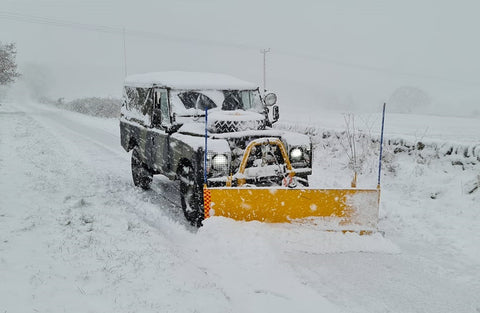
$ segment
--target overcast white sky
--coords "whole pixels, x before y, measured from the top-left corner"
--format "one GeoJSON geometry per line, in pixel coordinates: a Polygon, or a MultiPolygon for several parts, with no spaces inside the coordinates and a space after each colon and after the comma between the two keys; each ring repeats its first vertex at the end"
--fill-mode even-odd
{"type": "Polygon", "coordinates": [[[40,69],[47,77],[45,84],[51,97],[120,96],[124,70],[124,58],[122,28],[126,29],[127,70],[129,74],[152,71],[179,70],[218,72],[230,74],[246,80],[262,83],[262,48],[272,48],[267,57],[267,87],[279,93],[280,105],[285,108],[304,107],[366,109],[379,107],[399,87],[410,86],[422,89],[430,98],[435,112],[455,112],[460,106],[470,113],[480,107],[480,45],[478,40],[480,1],[431,1],[423,0],[381,1],[366,0],[362,1],[315,0],[279,1],[180,0],[174,1],[72,0],[0,0],[0,41],[17,43],[19,66],[27,73],[40,69]]]}

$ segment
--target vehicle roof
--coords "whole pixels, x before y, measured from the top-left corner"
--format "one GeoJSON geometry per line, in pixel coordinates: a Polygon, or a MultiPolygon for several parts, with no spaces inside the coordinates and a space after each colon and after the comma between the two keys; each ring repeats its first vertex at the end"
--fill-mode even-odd
{"type": "Polygon", "coordinates": [[[125,78],[125,86],[148,88],[155,86],[172,88],[173,89],[194,89],[203,90],[207,89],[224,90],[251,90],[256,89],[259,87],[252,83],[244,81],[228,75],[222,74],[198,72],[166,71],[168,72],[156,72],[141,74],[131,75],[125,78]]]}

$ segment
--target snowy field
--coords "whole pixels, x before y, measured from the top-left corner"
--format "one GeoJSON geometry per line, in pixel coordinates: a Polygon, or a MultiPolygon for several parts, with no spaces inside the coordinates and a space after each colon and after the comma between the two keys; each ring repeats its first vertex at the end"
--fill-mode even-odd
{"type": "MultiPolygon", "coordinates": [[[[379,227],[386,235],[363,236],[318,231],[312,226],[234,222],[223,218],[211,218],[198,230],[185,222],[179,204],[178,185],[160,177],[155,178],[152,190],[146,192],[133,187],[130,174],[130,156],[120,146],[118,120],[91,117],[34,103],[3,103],[0,108],[0,312],[265,312],[447,312],[480,313],[480,190],[473,190],[480,180],[480,119],[387,114],[386,141],[404,141],[406,146],[422,141],[424,148],[401,151],[403,146],[386,145],[379,227]]],[[[343,145],[334,135],[345,129],[343,115],[330,113],[309,116],[306,124],[298,113],[285,115],[279,126],[310,132],[315,146],[313,186],[348,184],[351,178],[343,145]]],[[[376,154],[365,143],[359,184],[376,185],[376,154]]],[[[374,137],[378,136],[380,113],[357,116],[356,121],[359,132],[374,137]]]]}

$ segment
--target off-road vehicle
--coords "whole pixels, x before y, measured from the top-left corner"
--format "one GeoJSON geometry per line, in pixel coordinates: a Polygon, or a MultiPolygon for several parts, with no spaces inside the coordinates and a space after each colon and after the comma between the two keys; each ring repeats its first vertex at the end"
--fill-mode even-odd
{"type": "Polygon", "coordinates": [[[131,167],[134,184],[144,189],[150,188],[153,175],[162,174],[172,180],[180,180],[181,205],[186,218],[193,224],[199,225],[204,217],[202,188],[205,184],[210,187],[245,185],[253,188],[282,185],[293,187],[297,184],[308,185],[308,177],[311,173],[312,151],[310,138],[304,135],[271,128],[280,116],[274,93],[264,94],[256,85],[226,75],[205,73],[160,72],[128,76],[125,81],[123,103],[120,122],[121,144],[127,152],[132,150],[131,167]],[[295,171],[295,180],[288,174],[295,171]],[[275,141],[282,144],[268,144],[275,141]],[[248,145],[255,141],[254,145],[248,145]]]}

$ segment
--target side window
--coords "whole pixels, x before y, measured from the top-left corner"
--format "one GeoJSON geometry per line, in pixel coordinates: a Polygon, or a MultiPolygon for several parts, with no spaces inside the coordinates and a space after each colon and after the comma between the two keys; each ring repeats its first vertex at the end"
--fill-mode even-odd
{"type": "Polygon", "coordinates": [[[167,90],[162,90],[160,98],[161,121],[161,124],[164,125],[170,125],[171,123],[170,115],[170,111],[167,94],[167,90]]]}
{"type": "Polygon", "coordinates": [[[153,113],[153,117],[152,122],[153,126],[166,126],[171,124],[170,113],[170,109],[168,101],[168,91],[165,89],[154,89],[153,92],[153,97],[155,105],[155,109],[153,113]]]}
{"type": "Polygon", "coordinates": [[[150,121],[153,111],[153,103],[151,95],[149,89],[143,88],[138,88],[126,86],[124,90],[124,104],[126,111],[125,117],[130,120],[136,121],[146,126],[150,126],[150,121]]]}
{"type": "Polygon", "coordinates": [[[151,99],[149,99],[150,93],[149,89],[141,88],[137,88],[137,92],[139,96],[139,98],[137,104],[138,110],[143,114],[141,115],[151,116],[153,108],[151,99]]]}
{"type": "Polygon", "coordinates": [[[137,103],[138,99],[138,94],[136,88],[134,88],[126,86],[124,90],[125,92],[125,105],[126,109],[130,111],[135,108],[135,104],[137,103]]]}

